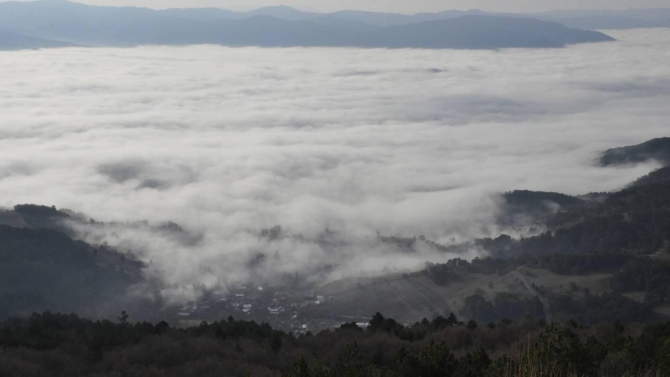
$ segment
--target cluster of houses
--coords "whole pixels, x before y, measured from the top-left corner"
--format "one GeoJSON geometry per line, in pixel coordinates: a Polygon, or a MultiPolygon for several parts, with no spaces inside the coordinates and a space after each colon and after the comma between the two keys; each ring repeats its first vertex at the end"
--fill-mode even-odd
{"type": "Polygon", "coordinates": [[[317,296],[304,296],[303,300],[300,304],[300,307],[304,307],[312,305],[320,305],[325,303],[326,301],[326,297],[324,296],[319,295],[317,296]]]}
{"type": "Polygon", "coordinates": [[[301,312],[309,312],[309,307],[322,305],[326,303],[328,298],[321,295],[293,295],[284,291],[275,291],[258,286],[244,285],[238,285],[225,294],[208,294],[196,301],[177,308],[177,316],[179,323],[183,326],[190,326],[197,325],[203,321],[211,321],[220,320],[229,316],[237,318],[269,323],[275,328],[293,332],[297,335],[330,327],[332,326],[332,320],[307,318],[301,312]]]}

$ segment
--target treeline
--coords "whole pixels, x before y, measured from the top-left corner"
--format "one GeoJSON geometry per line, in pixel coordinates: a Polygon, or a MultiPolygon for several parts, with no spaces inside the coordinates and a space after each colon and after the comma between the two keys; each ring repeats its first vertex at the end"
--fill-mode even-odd
{"type": "Polygon", "coordinates": [[[670,209],[670,181],[661,179],[653,183],[637,185],[609,195],[603,202],[571,208],[554,216],[547,224],[554,232],[537,238],[533,237],[522,241],[520,252],[533,253],[564,253],[568,252],[583,253],[613,253],[622,252],[640,255],[646,255],[661,251],[670,252],[670,217],[667,213],[670,209]]]}
{"type": "Polygon", "coordinates": [[[624,190],[609,194],[585,196],[585,200],[555,193],[516,191],[503,195],[504,202],[502,218],[512,222],[534,226],[539,229],[546,228],[546,232],[536,236],[515,240],[505,237],[492,240],[479,240],[472,245],[485,249],[492,256],[497,258],[518,257],[524,254],[535,256],[545,254],[612,254],[623,253],[639,255],[646,255],[661,251],[670,251],[670,217],[667,213],[670,209],[670,171],[666,168],[662,168],[640,179],[624,190]]]}
{"type": "Polygon", "coordinates": [[[546,316],[543,303],[536,297],[522,297],[516,294],[506,293],[500,293],[495,296],[493,302],[486,300],[483,296],[478,294],[470,296],[465,299],[464,305],[461,314],[469,318],[488,323],[506,319],[515,320],[526,318],[540,319],[545,320],[546,316]]]}
{"type": "Polygon", "coordinates": [[[514,259],[495,259],[491,258],[477,259],[470,262],[458,258],[443,264],[429,264],[422,273],[437,284],[446,285],[460,281],[463,273],[496,274],[504,275],[519,267],[543,268],[560,274],[573,275],[596,272],[609,272],[614,273],[609,280],[611,292],[597,295],[574,284],[572,290],[564,293],[548,291],[543,287],[533,285],[533,289],[548,301],[544,305],[537,296],[531,297],[508,293],[498,293],[491,302],[479,293],[465,298],[461,315],[486,323],[506,319],[515,320],[525,318],[546,319],[547,314],[563,320],[574,320],[589,325],[593,325],[607,321],[619,321],[623,323],[643,323],[656,319],[653,308],[657,306],[670,303],[670,262],[643,257],[635,257],[624,254],[555,254],[535,257],[525,256],[514,259]],[[644,302],[633,301],[623,294],[644,292],[644,302]]]}
{"type": "Polygon", "coordinates": [[[503,272],[508,269],[520,266],[539,267],[562,275],[574,275],[597,272],[615,272],[632,259],[657,253],[670,253],[670,182],[667,178],[669,171],[665,167],[643,178],[643,183],[635,184],[619,192],[603,195],[599,200],[584,200],[561,194],[525,191],[515,191],[504,195],[506,210],[532,217],[534,213],[541,212],[546,215],[541,225],[549,230],[535,236],[517,239],[504,234],[496,238],[480,239],[461,247],[467,249],[477,248],[485,251],[491,258],[476,260],[470,263],[459,260],[445,266],[431,266],[430,274],[445,282],[449,280],[448,274],[458,269],[470,272],[490,274],[503,272]],[[552,205],[557,207],[549,215],[546,209],[552,205]]]}
{"type": "Polygon", "coordinates": [[[520,267],[543,269],[557,274],[574,276],[595,273],[611,273],[609,293],[598,295],[575,287],[576,291],[567,293],[547,292],[541,287],[534,287],[547,302],[543,305],[538,299],[506,294],[499,295],[490,301],[478,294],[467,298],[461,315],[484,322],[527,317],[542,319],[548,314],[563,320],[573,319],[589,325],[616,320],[626,323],[651,321],[656,319],[654,307],[670,304],[670,263],[664,260],[670,251],[670,182],[667,178],[667,169],[660,169],[630,187],[619,192],[600,196],[596,199],[583,200],[558,194],[517,191],[505,195],[508,214],[543,215],[544,224],[549,230],[536,236],[518,239],[505,235],[494,238],[475,240],[467,246],[485,251],[490,257],[468,261],[455,259],[443,264],[429,264],[422,273],[438,285],[447,285],[459,281],[468,273],[504,275],[520,267]],[[637,302],[625,296],[631,293],[644,294],[642,302],[637,302]],[[559,209],[552,213],[552,203],[559,209]]]}
{"type": "Polygon", "coordinates": [[[585,204],[584,200],[578,198],[563,194],[551,192],[542,192],[523,190],[518,190],[510,192],[504,193],[502,197],[504,201],[504,205],[500,214],[497,219],[499,224],[513,227],[536,223],[541,223],[560,209],[564,210],[569,208],[581,206],[585,204]]]}
{"type": "Polygon", "coordinates": [[[587,253],[585,254],[547,254],[535,256],[524,254],[516,258],[509,258],[497,259],[489,257],[485,258],[476,258],[471,261],[456,258],[441,264],[428,263],[422,273],[426,275],[438,284],[444,285],[459,279],[459,273],[475,273],[487,275],[497,274],[503,275],[517,268],[522,267],[544,269],[560,275],[579,275],[604,272],[615,273],[631,262],[641,259],[632,255],[623,253],[587,253]]]}
{"type": "Polygon", "coordinates": [[[664,167],[654,171],[649,174],[638,179],[630,186],[630,187],[651,185],[661,183],[665,183],[670,182],[670,167],[664,167]]]}
{"type": "Polygon", "coordinates": [[[604,152],[600,159],[600,165],[605,166],[640,163],[653,159],[667,166],[670,165],[670,137],[663,137],[650,140],[641,144],[611,149],[604,152]]]}
{"type": "Polygon", "coordinates": [[[616,273],[612,277],[611,282],[614,290],[621,292],[645,292],[644,302],[652,305],[657,305],[670,303],[670,262],[661,260],[654,260],[650,258],[636,258],[627,263],[616,273]]]}
{"type": "Polygon", "coordinates": [[[404,326],[377,313],[365,329],[351,323],[329,331],[299,336],[275,330],[266,324],[229,319],[186,329],[176,329],[165,323],[131,323],[124,311],[117,322],[85,320],[73,315],[35,314],[28,318],[6,320],[0,324],[0,375],[9,377],[74,376],[282,376],[290,377],[409,376],[497,377],[508,376],[577,376],[668,375],[670,371],[670,323],[651,326],[640,329],[627,327],[615,322],[586,328],[573,323],[562,324],[526,319],[481,325],[474,321],[463,323],[453,315],[423,321],[410,326],[404,326]]]}
{"type": "Polygon", "coordinates": [[[548,295],[549,306],[555,319],[562,320],[571,320],[591,326],[606,322],[617,321],[625,324],[650,322],[656,318],[651,305],[634,301],[618,293],[604,293],[600,295],[595,295],[587,293],[580,297],[575,297],[568,295],[552,294],[548,295]]]}
{"type": "Polygon", "coordinates": [[[495,322],[508,319],[515,320],[530,318],[541,320],[546,320],[548,315],[563,321],[574,321],[592,326],[600,323],[617,321],[626,324],[649,322],[656,318],[651,305],[634,301],[618,293],[606,293],[599,295],[594,295],[587,292],[579,297],[566,294],[559,294],[543,292],[546,297],[546,305],[537,297],[526,297],[509,293],[498,293],[491,302],[481,295],[477,294],[467,297],[464,301],[464,306],[460,313],[464,316],[485,323],[495,322]]]}

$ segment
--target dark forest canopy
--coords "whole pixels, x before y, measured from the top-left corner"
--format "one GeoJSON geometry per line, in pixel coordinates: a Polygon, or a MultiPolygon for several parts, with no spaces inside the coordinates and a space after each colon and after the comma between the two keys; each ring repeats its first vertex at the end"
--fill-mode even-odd
{"type": "MultiPolygon", "coordinates": [[[[559,196],[554,197],[546,193],[514,192],[505,196],[508,214],[518,212],[532,215],[542,210],[547,203],[553,203],[558,207],[553,212],[540,218],[541,225],[547,228],[547,232],[537,236],[508,241],[507,250],[518,255],[525,253],[532,255],[560,253],[610,253],[629,252],[635,254],[649,254],[661,251],[667,251],[670,231],[670,180],[665,179],[666,171],[660,170],[643,178],[629,188],[614,193],[603,195],[599,201],[582,201],[576,198],[559,196]]],[[[488,241],[487,249],[496,255],[495,242],[488,241]]]]}
{"type": "Polygon", "coordinates": [[[600,160],[601,165],[606,166],[626,164],[632,164],[644,162],[651,160],[655,160],[666,166],[670,164],[670,138],[659,138],[648,141],[638,145],[616,148],[605,151],[600,160]]]}
{"type": "Polygon", "coordinates": [[[670,323],[638,328],[624,326],[617,322],[586,328],[572,322],[561,324],[525,319],[517,321],[505,320],[496,323],[462,322],[453,314],[404,326],[378,313],[373,316],[365,330],[354,323],[316,334],[309,333],[299,337],[272,329],[269,325],[230,318],[187,329],[176,329],[165,323],[134,323],[124,311],[116,321],[89,321],[76,316],[46,313],[0,322],[0,375],[8,377],[41,376],[256,376],[317,377],[382,376],[442,376],[465,377],[510,376],[624,376],[667,375],[670,371],[670,323]]]}
{"type": "Polygon", "coordinates": [[[532,211],[535,207],[547,202],[554,203],[564,208],[576,206],[583,204],[583,200],[575,197],[563,194],[551,192],[543,192],[524,190],[517,190],[503,194],[507,204],[513,206],[517,206],[525,208],[525,211],[532,211]]]}
{"type": "Polygon", "coordinates": [[[659,183],[665,183],[670,182],[670,167],[664,167],[654,171],[647,175],[638,179],[630,185],[633,187],[638,186],[652,185],[659,183]]]}

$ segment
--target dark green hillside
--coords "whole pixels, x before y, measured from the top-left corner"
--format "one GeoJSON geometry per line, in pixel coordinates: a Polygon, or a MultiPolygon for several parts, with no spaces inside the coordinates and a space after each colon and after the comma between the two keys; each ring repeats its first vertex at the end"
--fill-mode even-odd
{"type": "Polygon", "coordinates": [[[543,234],[518,240],[504,236],[495,240],[479,240],[474,243],[487,250],[494,257],[505,257],[525,255],[535,256],[553,254],[615,254],[626,253],[634,255],[645,255],[660,252],[670,252],[670,179],[666,179],[667,170],[661,169],[639,180],[629,188],[606,195],[599,201],[583,201],[573,197],[550,193],[539,193],[519,191],[509,194],[505,194],[507,213],[541,222],[548,230],[543,234]],[[559,207],[551,214],[549,209],[541,212],[546,203],[553,203],[559,207]]]}
{"type": "Polygon", "coordinates": [[[21,217],[26,226],[33,228],[40,228],[56,230],[63,232],[68,232],[69,228],[62,222],[72,218],[70,215],[62,211],[58,210],[54,207],[50,207],[37,205],[22,204],[24,205],[16,205],[13,212],[21,217]]]}
{"type": "Polygon", "coordinates": [[[557,214],[547,220],[547,225],[555,231],[521,241],[520,251],[531,255],[539,253],[566,253],[570,252],[583,253],[605,253],[628,252],[639,254],[649,254],[659,251],[667,251],[670,240],[670,181],[662,180],[656,183],[635,186],[610,195],[603,202],[576,207],[557,214]]]}
{"type": "Polygon", "coordinates": [[[659,183],[665,183],[670,182],[670,167],[665,167],[656,170],[645,176],[638,179],[633,183],[631,185],[632,187],[641,186],[651,185],[659,183]]]}
{"type": "Polygon", "coordinates": [[[523,190],[518,190],[504,194],[507,205],[520,207],[528,210],[534,210],[546,203],[554,203],[566,208],[576,206],[583,204],[582,200],[568,195],[550,192],[542,192],[523,190]]]}
{"type": "Polygon", "coordinates": [[[503,194],[504,203],[498,221],[501,225],[516,226],[536,225],[545,221],[551,215],[557,212],[584,205],[586,203],[581,199],[563,194],[551,192],[542,192],[523,190],[517,190],[503,194]]]}
{"type": "Polygon", "coordinates": [[[606,166],[638,163],[645,162],[649,160],[656,160],[665,165],[670,164],[670,137],[654,139],[638,145],[624,147],[612,149],[605,151],[600,160],[601,165],[606,166]]]}
{"type": "Polygon", "coordinates": [[[141,264],[111,250],[103,248],[95,248],[82,242],[73,240],[64,234],[52,230],[42,229],[18,228],[0,225],[0,319],[12,315],[27,315],[34,311],[51,310],[84,313],[91,316],[101,316],[116,308],[114,302],[126,296],[127,289],[141,280],[140,273],[141,264]],[[116,262],[112,265],[103,265],[100,260],[103,255],[107,261],[110,254],[116,254],[116,262]]]}

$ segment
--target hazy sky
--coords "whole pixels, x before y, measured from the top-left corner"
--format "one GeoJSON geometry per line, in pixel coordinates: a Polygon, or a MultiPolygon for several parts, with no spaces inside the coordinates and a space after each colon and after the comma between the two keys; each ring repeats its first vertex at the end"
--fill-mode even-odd
{"type": "Polygon", "coordinates": [[[410,13],[456,9],[480,9],[490,11],[502,11],[529,12],[562,9],[613,9],[669,7],[669,0],[565,0],[558,2],[554,0],[417,0],[410,1],[404,0],[82,0],[78,2],[100,5],[125,5],[158,8],[189,7],[217,7],[238,10],[247,10],[265,6],[282,5],[288,5],[306,10],[319,11],[333,11],[345,9],[354,9],[378,11],[410,13]]]}

